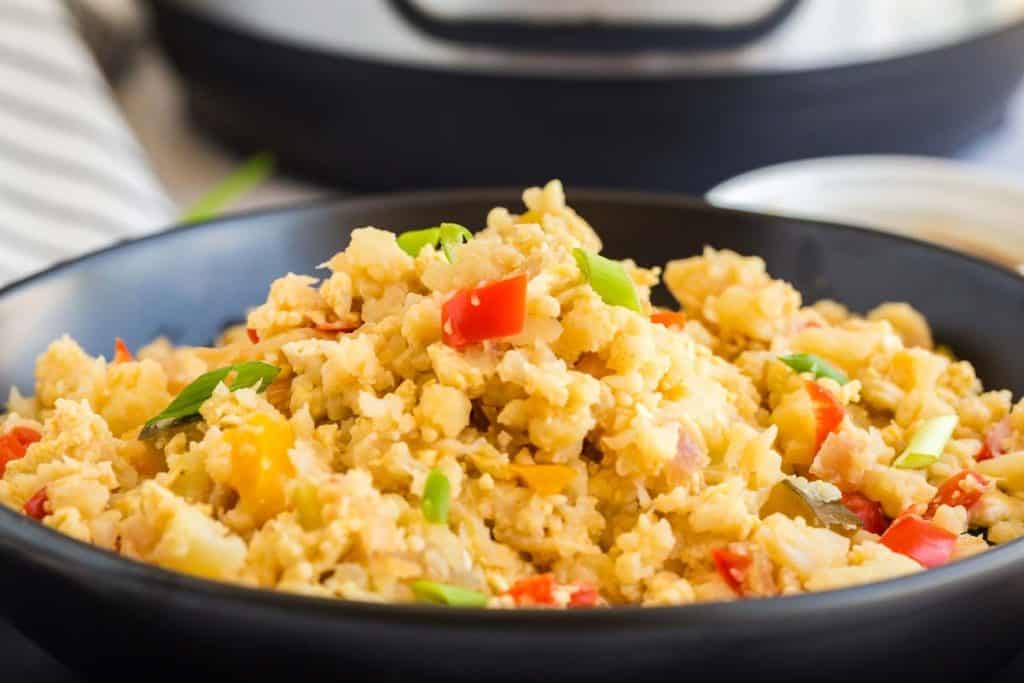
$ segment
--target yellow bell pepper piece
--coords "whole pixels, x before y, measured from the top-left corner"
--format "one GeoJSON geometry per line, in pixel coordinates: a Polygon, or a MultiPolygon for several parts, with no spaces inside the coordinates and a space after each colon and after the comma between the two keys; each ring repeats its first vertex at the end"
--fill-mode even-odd
{"type": "Polygon", "coordinates": [[[291,499],[299,523],[307,532],[322,525],[321,505],[319,501],[317,487],[309,481],[301,481],[293,488],[291,499]]]}
{"type": "Polygon", "coordinates": [[[542,495],[552,495],[562,492],[577,476],[576,470],[566,465],[548,464],[536,464],[532,465],[511,465],[512,472],[522,479],[529,488],[542,495]]]}
{"type": "Polygon", "coordinates": [[[518,224],[529,224],[533,223],[537,224],[541,224],[543,217],[543,213],[533,210],[529,210],[522,214],[514,221],[518,224]]]}
{"type": "Polygon", "coordinates": [[[249,417],[244,425],[225,431],[225,438],[232,448],[232,468],[228,483],[238,492],[240,507],[251,515],[257,526],[284,510],[287,504],[285,485],[296,473],[288,453],[294,443],[294,436],[290,424],[283,418],[260,413],[249,417]]]}

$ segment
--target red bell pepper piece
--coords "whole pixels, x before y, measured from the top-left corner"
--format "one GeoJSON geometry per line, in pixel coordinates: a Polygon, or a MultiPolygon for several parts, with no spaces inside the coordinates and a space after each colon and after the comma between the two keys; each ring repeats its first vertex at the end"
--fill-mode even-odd
{"type": "Polygon", "coordinates": [[[45,507],[48,498],[46,488],[44,487],[38,491],[30,498],[25,503],[23,509],[25,514],[30,517],[37,520],[42,520],[47,514],[45,507]]]}
{"type": "Polygon", "coordinates": [[[877,534],[882,534],[889,525],[889,521],[884,514],[880,504],[859,493],[845,493],[842,497],[840,502],[862,520],[864,530],[877,534]]]}
{"type": "Polygon", "coordinates": [[[132,353],[124,341],[119,336],[115,340],[115,348],[113,362],[116,363],[121,363],[130,362],[134,360],[132,353]]]}
{"type": "Polygon", "coordinates": [[[732,590],[742,597],[743,593],[743,586],[747,571],[752,563],[752,559],[749,555],[736,552],[723,548],[717,548],[711,551],[713,560],[719,573],[732,590]]]}
{"type": "Polygon", "coordinates": [[[1003,444],[1005,439],[1009,437],[1012,431],[1012,427],[1008,417],[1002,420],[991,427],[988,432],[979,451],[975,456],[975,460],[979,462],[997,457],[1003,454],[1005,451],[1003,444]]]}
{"type": "Polygon", "coordinates": [[[258,332],[253,328],[247,328],[246,333],[251,343],[256,344],[260,343],[260,338],[258,332]]]}
{"type": "Polygon", "coordinates": [[[555,584],[553,574],[547,573],[528,577],[519,580],[510,587],[506,593],[514,598],[517,605],[553,605],[555,584]]]}
{"type": "Polygon", "coordinates": [[[956,535],[916,515],[905,515],[896,519],[881,537],[881,542],[893,551],[906,555],[927,568],[939,566],[949,561],[957,540],[956,535]]]}
{"type": "MultiPolygon", "coordinates": [[[[511,586],[506,593],[514,598],[517,605],[522,606],[552,606],[556,605],[555,591],[558,586],[552,574],[546,573],[521,579],[511,586]]],[[[568,607],[573,608],[593,607],[597,603],[598,593],[595,587],[586,582],[571,583],[571,591],[569,595],[568,607]]]]}
{"type": "Polygon", "coordinates": [[[925,515],[927,519],[933,517],[939,505],[956,506],[962,506],[969,510],[981,497],[990,486],[990,481],[981,474],[967,470],[963,470],[951,477],[941,484],[934,498],[930,503],[925,515]]]}
{"type": "Polygon", "coordinates": [[[0,436],[0,476],[3,476],[7,464],[24,456],[29,445],[41,440],[41,435],[37,430],[22,426],[17,426],[4,435],[0,436]]]}
{"type": "Polygon", "coordinates": [[[460,290],[442,306],[442,334],[444,343],[455,348],[491,339],[514,335],[522,330],[525,322],[527,278],[525,274],[474,288],[460,290]]]}
{"type": "Polygon", "coordinates": [[[571,608],[588,608],[596,605],[598,598],[598,590],[588,582],[576,582],[574,591],[570,595],[568,606],[571,608]]]}
{"type": "Polygon", "coordinates": [[[845,410],[841,402],[829,391],[813,380],[806,380],[805,385],[807,391],[811,398],[815,415],[816,425],[816,441],[814,450],[816,454],[829,434],[837,430],[845,415],[845,410]]]}
{"type": "Polygon", "coordinates": [[[682,328],[686,321],[686,314],[680,311],[673,311],[663,310],[652,313],[650,317],[651,322],[669,327],[673,327],[682,328]]]}

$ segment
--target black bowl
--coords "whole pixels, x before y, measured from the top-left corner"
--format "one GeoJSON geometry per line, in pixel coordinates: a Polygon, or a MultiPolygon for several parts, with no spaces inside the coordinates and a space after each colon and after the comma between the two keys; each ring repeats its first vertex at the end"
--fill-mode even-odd
{"type": "MultiPolygon", "coordinates": [[[[462,610],[319,600],[206,582],[130,561],[74,541],[6,509],[0,511],[0,609],[15,625],[72,666],[100,675],[132,673],[147,678],[261,680],[279,676],[315,680],[750,680],[970,680],[997,669],[1020,648],[1018,615],[1024,614],[1024,542],[1015,542],[968,560],[906,578],[841,591],[759,601],[552,613],[462,610]]],[[[230,218],[125,244],[56,268],[0,291],[0,392],[15,383],[29,390],[33,359],[55,336],[71,332],[91,353],[109,353],[115,334],[136,346],[162,333],[181,343],[205,343],[265,296],[268,281],[288,271],[307,272],[346,245],[350,229],[367,223],[399,230],[451,220],[478,227],[491,205],[519,205],[513,191],[469,191],[347,200],[230,218]]],[[[909,300],[931,319],[938,338],[973,361],[987,384],[1022,391],[1024,367],[1018,358],[1024,331],[1015,321],[1024,310],[1024,281],[1009,271],[935,246],[855,228],[717,209],[693,200],[618,193],[584,192],[573,195],[574,206],[602,233],[608,253],[652,264],[696,253],[707,243],[765,257],[773,273],[792,281],[810,300],[830,296],[863,310],[885,300],[909,300]]]]}

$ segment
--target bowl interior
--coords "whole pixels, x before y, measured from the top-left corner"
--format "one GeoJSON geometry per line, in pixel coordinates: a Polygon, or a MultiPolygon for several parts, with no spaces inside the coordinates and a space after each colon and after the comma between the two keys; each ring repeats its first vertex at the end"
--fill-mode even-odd
{"type": "MultiPolygon", "coordinates": [[[[163,660],[153,669],[176,681],[222,672],[217,680],[266,680],[268,658],[294,677],[295,656],[321,680],[376,680],[384,668],[399,673],[394,679],[463,680],[548,680],[554,670],[574,680],[664,680],[680,671],[714,670],[721,680],[850,680],[836,676],[868,668],[859,677],[912,665],[914,678],[924,661],[935,675],[976,675],[979,660],[990,669],[1020,645],[1009,625],[1024,600],[1024,583],[1018,580],[1024,541],[934,571],[842,591],[760,601],[540,614],[530,610],[466,610],[322,600],[206,582],[130,561],[72,540],[5,509],[0,509],[0,586],[8,589],[1,613],[65,661],[100,672],[123,671],[122,651],[163,660]],[[60,605],[60,620],[38,608],[44,601],[60,605]],[[455,643],[461,656],[423,657],[422,653],[450,652],[455,643]]],[[[519,207],[513,191],[473,191],[339,201],[231,218],[123,245],[58,268],[0,292],[0,393],[15,384],[29,391],[34,359],[55,336],[70,332],[92,353],[110,354],[115,335],[136,346],[162,333],[178,343],[204,343],[265,298],[268,282],[287,271],[309,272],[347,244],[350,228],[370,224],[401,230],[452,220],[477,229],[493,204],[519,207]]],[[[573,193],[573,204],[602,233],[608,253],[651,265],[700,252],[705,243],[763,256],[774,274],[792,281],[809,300],[833,296],[862,311],[892,298],[910,301],[932,319],[938,338],[974,362],[986,383],[1019,391],[1024,387],[1024,367],[1015,360],[1024,335],[1014,321],[1024,308],[1024,282],[1007,270],[940,248],[876,232],[713,208],[695,200],[597,192],[573,193]]]]}

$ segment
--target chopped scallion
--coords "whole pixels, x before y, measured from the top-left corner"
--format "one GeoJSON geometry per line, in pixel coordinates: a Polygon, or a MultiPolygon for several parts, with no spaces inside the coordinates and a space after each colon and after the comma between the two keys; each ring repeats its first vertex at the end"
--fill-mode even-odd
{"type": "Polygon", "coordinates": [[[453,264],[455,257],[455,247],[468,241],[472,238],[472,233],[466,228],[456,223],[443,223],[439,226],[403,232],[397,238],[398,246],[409,255],[415,258],[423,248],[429,245],[436,247],[440,244],[448,262],[453,264]]]}
{"type": "Polygon", "coordinates": [[[958,417],[954,415],[947,415],[929,419],[921,423],[911,437],[905,449],[892,463],[893,467],[904,469],[923,469],[936,462],[940,457],[958,422],[958,417]]]}
{"type": "Polygon", "coordinates": [[[808,353],[796,353],[785,356],[781,356],[779,360],[798,373],[810,372],[817,378],[825,377],[832,379],[841,385],[848,383],[849,379],[843,371],[837,368],[824,359],[816,355],[808,353]]]}
{"type": "Polygon", "coordinates": [[[422,511],[428,522],[435,524],[447,524],[450,496],[450,484],[448,478],[440,469],[435,467],[429,473],[425,483],[422,501],[422,511]]]}
{"type": "Polygon", "coordinates": [[[482,607],[486,605],[488,598],[484,593],[459,587],[427,580],[419,580],[412,583],[410,587],[418,600],[455,607],[482,607]]]}
{"type": "Polygon", "coordinates": [[[449,263],[454,263],[455,259],[454,251],[455,247],[469,241],[472,237],[472,233],[466,228],[458,224],[452,223],[442,223],[439,227],[439,236],[442,249],[449,263]]]}
{"type": "Polygon", "coordinates": [[[193,204],[182,217],[183,223],[193,223],[211,219],[217,216],[229,205],[272,175],[275,163],[274,157],[268,153],[262,153],[251,157],[193,204]]]}
{"type": "Polygon", "coordinates": [[[632,281],[622,264],[579,248],[574,248],[573,254],[580,270],[591,286],[606,304],[624,307],[636,311],[640,310],[638,298],[632,281]]]}
{"type": "Polygon", "coordinates": [[[399,247],[409,255],[414,258],[419,254],[422,249],[428,245],[436,246],[440,238],[440,227],[434,227],[425,229],[406,231],[397,236],[397,243],[399,247]]]}
{"type": "Polygon", "coordinates": [[[212,396],[214,389],[230,375],[234,376],[229,387],[230,391],[256,386],[259,392],[264,391],[274,380],[280,372],[279,368],[264,362],[254,361],[227,366],[203,374],[182,390],[174,400],[159,414],[146,422],[139,436],[140,440],[154,436],[157,432],[199,419],[199,409],[212,396]]]}

